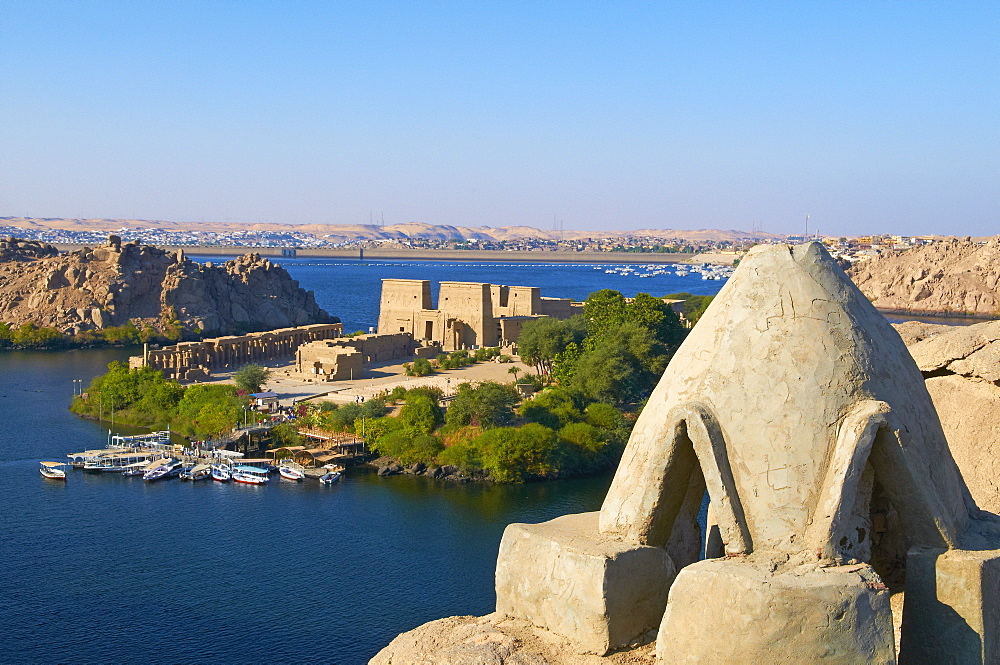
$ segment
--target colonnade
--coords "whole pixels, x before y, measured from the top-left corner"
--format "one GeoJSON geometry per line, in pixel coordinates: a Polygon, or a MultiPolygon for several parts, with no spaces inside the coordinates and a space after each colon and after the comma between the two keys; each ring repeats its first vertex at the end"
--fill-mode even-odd
{"type": "Polygon", "coordinates": [[[160,349],[146,350],[142,356],[130,357],[130,367],[146,366],[162,371],[166,379],[196,380],[208,377],[212,370],[237,367],[244,364],[265,361],[294,356],[298,347],[308,342],[334,338],[342,336],[342,324],[316,324],[236,336],[229,336],[207,339],[200,342],[183,342],[160,349]]]}

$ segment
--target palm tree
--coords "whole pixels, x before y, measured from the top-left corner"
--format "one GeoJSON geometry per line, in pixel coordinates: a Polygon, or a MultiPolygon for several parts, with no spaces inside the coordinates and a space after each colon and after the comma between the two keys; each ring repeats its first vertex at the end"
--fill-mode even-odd
{"type": "Polygon", "coordinates": [[[508,369],[508,373],[514,375],[515,382],[516,384],[517,379],[517,375],[521,370],[521,368],[515,365],[508,369]]]}

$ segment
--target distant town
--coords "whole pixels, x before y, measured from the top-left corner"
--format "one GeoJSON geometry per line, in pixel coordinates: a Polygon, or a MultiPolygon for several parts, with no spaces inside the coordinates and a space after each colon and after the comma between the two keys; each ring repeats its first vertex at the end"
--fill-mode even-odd
{"type": "MultiPolygon", "coordinates": [[[[426,225],[426,235],[404,235],[398,232],[390,232],[399,237],[349,237],[349,233],[311,233],[292,227],[288,230],[232,229],[232,224],[221,225],[229,230],[175,229],[124,223],[112,231],[126,242],[136,241],[157,246],[314,249],[480,250],[522,252],[587,252],[648,254],[665,253],[701,254],[706,253],[741,254],[754,245],[786,242],[794,244],[812,240],[822,241],[834,256],[851,262],[889,253],[894,253],[941,240],[942,236],[875,235],[855,237],[840,237],[809,235],[781,235],[727,231],[714,232],[719,238],[696,237],[714,234],[706,231],[689,232],[676,231],[653,235],[639,233],[582,237],[581,232],[543,231],[521,227],[519,236],[507,238],[469,237],[468,229],[426,225]]],[[[96,245],[106,242],[109,231],[107,224],[101,224],[102,228],[80,229],[51,228],[16,224],[21,218],[0,218],[0,237],[8,236],[57,244],[96,245]]],[[[379,234],[383,227],[371,226],[371,230],[373,235],[379,234]]],[[[351,230],[355,236],[359,227],[353,226],[351,230]]]]}

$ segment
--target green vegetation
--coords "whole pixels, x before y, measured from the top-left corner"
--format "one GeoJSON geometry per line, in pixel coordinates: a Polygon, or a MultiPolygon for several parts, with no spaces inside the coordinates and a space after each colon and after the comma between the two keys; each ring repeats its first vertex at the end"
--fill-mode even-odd
{"type": "Polygon", "coordinates": [[[389,396],[406,401],[397,417],[384,417],[370,423],[368,434],[369,448],[381,455],[393,457],[403,464],[452,465],[467,473],[487,476],[498,482],[515,483],[529,480],[592,474],[612,468],[617,462],[629,433],[628,417],[609,404],[589,403],[584,394],[557,387],[547,388],[516,410],[517,394],[511,386],[489,382],[461,385],[442,422],[438,402],[440,395],[424,388],[394,391],[389,396]]]}
{"type": "Polygon", "coordinates": [[[100,330],[84,331],[74,334],[65,334],[51,327],[41,327],[29,322],[16,327],[0,322],[0,350],[11,349],[59,349],[85,347],[124,346],[134,346],[147,342],[174,342],[181,338],[181,330],[168,321],[166,332],[161,334],[151,327],[147,326],[138,327],[130,321],[120,326],[110,326],[100,330]]]}
{"type": "Polygon", "coordinates": [[[257,364],[247,364],[238,369],[233,375],[233,379],[238,387],[249,393],[256,393],[261,391],[262,387],[270,377],[271,373],[269,369],[257,364]]]}
{"type": "Polygon", "coordinates": [[[422,377],[432,373],[434,369],[429,360],[422,358],[416,358],[413,363],[403,363],[404,373],[408,376],[422,377]]]}
{"type": "Polygon", "coordinates": [[[438,370],[449,370],[464,367],[477,362],[488,361],[500,357],[500,349],[493,347],[485,347],[476,350],[471,356],[466,350],[459,350],[448,353],[441,353],[432,361],[420,357],[411,363],[403,363],[404,373],[408,376],[420,377],[428,375],[438,370]]]}
{"type": "Polygon", "coordinates": [[[181,434],[203,439],[215,436],[231,429],[245,418],[259,419],[258,413],[246,411],[247,401],[243,392],[235,386],[226,384],[207,384],[184,387],[173,381],[166,381],[160,372],[146,367],[131,369],[124,363],[116,361],[109,364],[107,373],[94,379],[86,390],[85,395],[74,398],[70,410],[82,416],[109,418],[113,409],[115,422],[157,429],[169,428],[181,434]]]}
{"type": "Polygon", "coordinates": [[[540,374],[547,375],[564,387],[578,391],[589,400],[625,407],[641,402],[651,391],[673,353],[687,333],[674,311],[661,299],[642,293],[628,300],[619,292],[607,289],[591,294],[584,303],[584,315],[563,321],[544,319],[528,322],[523,327],[519,341],[522,359],[535,365],[540,374]]]}
{"type": "Polygon", "coordinates": [[[676,300],[683,300],[683,314],[685,319],[692,325],[696,324],[709,305],[714,300],[714,296],[706,295],[695,295],[685,292],[666,295],[665,298],[676,300]]]}

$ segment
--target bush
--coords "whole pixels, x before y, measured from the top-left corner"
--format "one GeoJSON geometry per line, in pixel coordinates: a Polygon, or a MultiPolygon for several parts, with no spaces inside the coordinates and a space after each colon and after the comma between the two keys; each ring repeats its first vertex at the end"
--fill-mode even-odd
{"type": "Polygon", "coordinates": [[[401,409],[400,417],[405,427],[421,433],[430,433],[443,421],[440,406],[426,394],[416,393],[407,394],[405,406],[401,409]]]}
{"type": "Polygon", "coordinates": [[[430,362],[424,358],[416,358],[413,363],[403,363],[404,372],[408,376],[422,377],[431,374],[434,370],[430,362]]]}
{"type": "Polygon", "coordinates": [[[437,462],[442,465],[452,465],[457,467],[462,471],[467,473],[477,471],[482,469],[482,463],[480,457],[480,452],[478,448],[470,443],[466,442],[445,447],[437,456],[437,462]]]}
{"type": "Polygon", "coordinates": [[[426,464],[433,463],[436,457],[444,448],[442,442],[435,436],[404,427],[404,428],[392,431],[384,435],[372,446],[379,454],[395,458],[402,464],[409,465],[419,462],[426,464]]]}
{"type": "Polygon", "coordinates": [[[501,427],[484,432],[475,443],[480,450],[480,456],[483,468],[498,482],[507,483],[519,483],[531,478],[545,477],[551,474],[558,441],[556,433],[551,429],[535,423],[531,423],[520,428],[501,427]]]}
{"type": "Polygon", "coordinates": [[[514,419],[513,406],[520,400],[517,391],[511,386],[494,382],[484,382],[475,386],[469,383],[460,384],[455,397],[448,409],[445,419],[448,424],[454,426],[476,425],[484,428],[499,427],[509,423],[514,419]]]}

